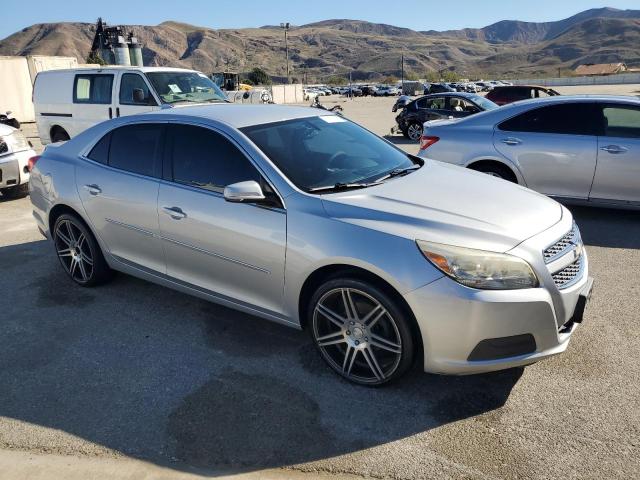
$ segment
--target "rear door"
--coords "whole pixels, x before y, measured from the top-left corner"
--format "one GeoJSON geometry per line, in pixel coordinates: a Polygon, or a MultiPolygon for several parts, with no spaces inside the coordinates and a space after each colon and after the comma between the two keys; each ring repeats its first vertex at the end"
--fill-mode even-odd
{"type": "Polygon", "coordinates": [[[615,201],[640,203],[640,107],[631,105],[617,104],[603,104],[602,109],[604,123],[602,135],[598,137],[597,167],[590,196],[592,200],[606,199],[615,201]]]}
{"type": "Polygon", "coordinates": [[[508,159],[519,168],[528,187],[545,194],[573,198],[587,199],[595,173],[597,153],[597,132],[600,121],[595,103],[562,103],[535,108],[498,124],[494,132],[494,145],[497,151],[508,159]]]}
{"type": "Polygon", "coordinates": [[[158,109],[158,102],[153,93],[146,80],[141,74],[133,72],[125,72],[120,75],[118,86],[118,91],[116,111],[116,116],[121,116],[130,115],[148,112],[158,109]]]}
{"type": "Polygon", "coordinates": [[[73,87],[73,97],[72,115],[73,121],[68,123],[70,129],[69,134],[71,138],[90,127],[105,120],[112,118],[114,114],[113,96],[114,82],[114,73],[79,73],[74,76],[73,87]]]}
{"type": "Polygon", "coordinates": [[[76,169],[76,182],[83,206],[94,229],[109,251],[120,260],[163,273],[165,269],[164,253],[159,236],[157,201],[161,168],[161,156],[165,124],[142,123],[119,127],[102,138],[87,155],[88,160],[79,163],[76,169]]]}

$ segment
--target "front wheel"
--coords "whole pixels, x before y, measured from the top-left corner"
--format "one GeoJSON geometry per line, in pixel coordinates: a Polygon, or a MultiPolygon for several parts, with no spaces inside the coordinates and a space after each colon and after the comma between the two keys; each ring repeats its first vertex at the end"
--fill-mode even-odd
{"type": "Polygon", "coordinates": [[[407,314],[403,310],[391,297],[376,287],[364,281],[353,279],[335,279],[325,283],[313,294],[308,311],[308,320],[313,341],[324,359],[334,371],[352,382],[365,385],[381,385],[402,376],[413,363],[415,347],[407,314]]]}

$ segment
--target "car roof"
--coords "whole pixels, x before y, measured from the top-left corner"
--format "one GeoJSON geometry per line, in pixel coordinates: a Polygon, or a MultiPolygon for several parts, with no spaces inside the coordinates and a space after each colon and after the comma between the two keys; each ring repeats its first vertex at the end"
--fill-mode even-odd
{"type": "Polygon", "coordinates": [[[534,85],[527,84],[523,85],[499,85],[494,88],[494,90],[510,89],[521,88],[527,88],[548,89],[552,89],[552,87],[538,85],[534,85]]]}
{"type": "Polygon", "coordinates": [[[47,70],[38,73],[57,74],[66,72],[79,73],[83,73],[101,71],[117,71],[121,70],[126,71],[136,71],[145,73],[152,72],[169,72],[173,71],[178,72],[193,72],[197,70],[171,67],[148,67],[132,66],[110,65],[104,65],[106,66],[90,67],[86,67],[63,69],[47,70]]]}
{"type": "Polygon", "coordinates": [[[562,95],[550,97],[527,99],[503,106],[501,109],[511,106],[519,106],[533,104],[544,104],[563,103],[584,102],[588,101],[593,102],[608,102],[631,103],[640,103],[640,97],[633,96],[611,95],[562,95]]]}
{"type": "Polygon", "coordinates": [[[331,112],[316,108],[279,105],[261,105],[220,103],[222,104],[215,104],[184,106],[169,108],[143,114],[138,117],[147,119],[151,116],[174,115],[203,118],[220,122],[238,128],[303,118],[331,115],[336,115],[331,112]]]}
{"type": "Polygon", "coordinates": [[[474,93],[464,92],[440,92],[442,93],[437,93],[425,95],[418,98],[449,97],[461,97],[473,99],[474,98],[478,98],[480,95],[474,93]]]}

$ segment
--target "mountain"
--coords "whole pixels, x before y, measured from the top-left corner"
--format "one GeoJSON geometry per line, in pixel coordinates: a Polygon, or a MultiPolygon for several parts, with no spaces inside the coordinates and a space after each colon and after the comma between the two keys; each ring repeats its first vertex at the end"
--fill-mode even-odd
{"type": "MultiPolygon", "coordinates": [[[[306,74],[309,80],[325,81],[330,76],[351,74],[355,80],[379,78],[384,75],[400,75],[400,56],[405,55],[405,71],[423,76],[429,71],[454,70],[463,77],[519,77],[554,75],[561,69],[573,68],[579,64],[622,61],[630,65],[640,65],[640,10],[620,10],[605,8],[588,10],[561,21],[539,23],[505,20],[483,28],[448,31],[417,31],[397,26],[345,19],[328,20],[299,26],[292,26],[289,32],[289,46],[292,75],[300,80],[306,74]]],[[[156,26],[125,26],[125,30],[133,30],[144,46],[143,55],[146,65],[177,66],[193,68],[209,73],[227,70],[247,71],[258,65],[272,75],[282,77],[285,73],[285,49],[282,29],[278,26],[244,29],[213,29],[169,21],[156,26]]],[[[94,25],[86,23],[52,23],[32,25],[0,41],[0,55],[21,55],[36,54],[74,56],[82,63],[90,50],[94,25]]]]}

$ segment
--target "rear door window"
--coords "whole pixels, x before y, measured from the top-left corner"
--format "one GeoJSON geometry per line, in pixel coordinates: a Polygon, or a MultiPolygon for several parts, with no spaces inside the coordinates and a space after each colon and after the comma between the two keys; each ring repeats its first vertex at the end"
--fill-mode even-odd
{"type": "Polygon", "coordinates": [[[603,108],[604,122],[604,135],[609,137],[632,138],[640,138],[640,108],[631,106],[615,105],[608,105],[603,108]]]}
{"type": "Polygon", "coordinates": [[[165,127],[161,124],[135,124],[121,127],[111,132],[111,139],[109,151],[109,166],[126,171],[147,176],[160,177],[161,163],[160,159],[163,135],[165,127]]]}
{"type": "Polygon", "coordinates": [[[585,135],[597,135],[601,123],[601,119],[594,104],[584,103],[568,103],[566,104],[552,105],[528,111],[499,124],[498,129],[505,131],[562,134],[585,135]]]}
{"type": "Polygon", "coordinates": [[[96,104],[111,104],[112,98],[113,74],[79,74],[75,76],[73,91],[73,103],[96,104]]]}

